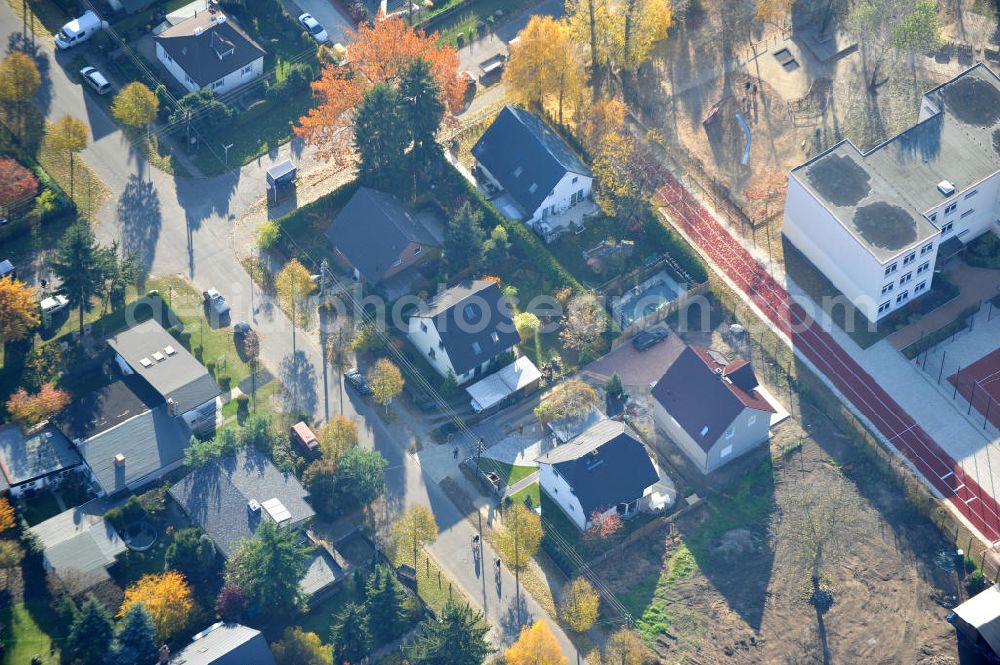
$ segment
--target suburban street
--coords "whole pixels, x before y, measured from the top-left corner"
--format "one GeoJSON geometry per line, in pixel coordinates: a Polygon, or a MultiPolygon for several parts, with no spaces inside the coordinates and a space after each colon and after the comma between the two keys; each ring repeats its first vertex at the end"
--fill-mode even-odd
{"type": "MultiPolygon", "coordinates": [[[[253,287],[236,251],[246,238],[234,238],[235,222],[250,209],[260,210],[259,201],[265,192],[264,171],[270,166],[291,156],[305,178],[324,167],[300,141],[294,141],[241,168],[214,178],[177,178],[150,167],[98,104],[67,78],[62,63],[70,59],[65,54],[53,55],[51,39],[39,37],[40,50],[49,61],[48,73],[43,79],[44,108],[50,121],[68,113],[85,120],[91,128],[92,142],[81,156],[110,189],[110,199],[93,222],[99,239],[105,244],[119,238],[125,247],[135,249],[151,275],[183,275],[200,290],[216,287],[232,305],[232,321],[246,320],[260,332],[262,361],[285,387],[287,400],[322,421],[328,399],[330,413],[338,413],[340,389],[333,374],[327,377],[316,330],[295,333],[287,316],[266,296],[253,287]]],[[[396,416],[388,426],[370,405],[348,390],[343,414],[359,421],[363,445],[377,448],[390,462],[386,475],[390,504],[424,504],[433,510],[442,534],[429,550],[445,571],[484,612],[496,630],[497,644],[510,644],[516,637],[513,575],[504,567],[501,594],[475,574],[471,559],[470,543],[475,530],[435,482],[429,480],[415,456],[407,452],[419,434],[407,426],[419,420],[396,416]]],[[[21,23],[6,3],[0,3],[0,38],[6,43],[12,34],[20,31],[21,23]]],[[[548,621],[565,654],[573,660],[575,649],[558,624],[548,621]]],[[[528,621],[546,614],[530,596],[523,601],[528,621]]],[[[30,279],[48,277],[43,268],[39,269],[30,279]]],[[[484,559],[491,562],[495,555],[487,545],[484,559]]],[[[544,6],[561,7],[561,2],[550,0],[544,6]]],[[[239,226],[241,234],[251,226],[239,226]]]]}

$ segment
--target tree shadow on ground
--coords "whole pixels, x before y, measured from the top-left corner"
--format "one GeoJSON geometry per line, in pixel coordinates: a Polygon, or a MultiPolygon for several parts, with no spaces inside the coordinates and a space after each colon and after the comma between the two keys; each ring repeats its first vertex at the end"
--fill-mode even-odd
{"type": "MultiPolygon", "coordinates": [[[[530,625],[534,622],[534,617],[530,614],[525,601],[525,595],[526,591],[522,587],[519,599],[513,601],[507,609],[499,619],[499,623],[503,634],[503,640],[505,643],[509,641],[512,642],[517,639],[522,627],[530,625]]],[[[513,593],[514,589],[509,590],[513,593]]]]}
{"type": "Polygon", "coordinates": [[[297,351],[282,360],[279,371],[280,379],[283,389],[282,394],[285,413],[311,415],[316,411],[318,396],[316,390],[316,370],[313,364],[307,357],[303,351],[297,351]]]}
{"type": "Polygon", "coordinates": [[[162,223],[162,216],[159,196],[152,182],[144,180],[137,174],[130,175],[117,204],[117,221],[121,235],[123,248],[129,252],[134,252],[142,267],[148,270],[152,264],[162,223]]]}

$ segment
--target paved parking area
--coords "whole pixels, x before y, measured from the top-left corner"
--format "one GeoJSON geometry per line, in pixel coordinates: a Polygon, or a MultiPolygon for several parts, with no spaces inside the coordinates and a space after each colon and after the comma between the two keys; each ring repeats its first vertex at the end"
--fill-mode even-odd
{"type": "Polygon", "coordinates": [[[325,28],[329,35],[331,43],[337,43],[346,44],[347,29],[353,29],[353,23],[332,0],[286,0],[290,12],[296,17],[305,12],[309,13],[325,28]]]}
{"type": "Polygon", "coordinates": [[[684,343],[668,326],[660,325],[650,329],[665,329],[669,331],[667,339],[644,351],[638,351],[633,348],[629,340],[625,340],[616,348],[601,358],[587,365],[582,371],[585,376],[596,382],[605,382],[617,371],[625,386],[647,386],[661,377],[666,368],[684,349],[684,343]]]}

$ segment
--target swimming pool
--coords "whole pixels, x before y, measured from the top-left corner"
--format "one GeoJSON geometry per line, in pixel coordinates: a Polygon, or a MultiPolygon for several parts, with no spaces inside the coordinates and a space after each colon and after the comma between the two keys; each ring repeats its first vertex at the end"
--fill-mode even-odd
{"type": "Polygon", "coordinates": [[[661,307],[678,298],[680,289],[679,285],[665,272],[660,272],[621,296],[614,305],[612,312],[617,322],[623,329],[638,320],[653,313],[661,307]]]}

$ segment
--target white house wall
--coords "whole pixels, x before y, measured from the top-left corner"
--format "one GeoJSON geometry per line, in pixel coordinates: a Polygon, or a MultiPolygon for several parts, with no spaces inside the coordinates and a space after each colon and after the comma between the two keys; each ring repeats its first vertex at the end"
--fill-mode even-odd
{"type": "Polygon", "coordinates": [[[577,198],[581,200],[590,197],[592,193],[592,177],[574,173],[566,173],[552,191],[532,214],[529,223],[540,220],[549,215],[558,214],[571,207],[571,202],[573,194],[582,190],[582,196],[577,198]]]}
{"type": "MultiPolygon", "coordinates": [[[[252,81],[263,74],[263,56],[249,64],[249,71],[244,67],[232,72],[221,79],[204,87],[220,95],[240,87],[252,81]]],[[[171,74],[179,84],[189,92],[196,92],[200,87],[187,74],[176,61],[172,59],[160,43],[156,43],[156,51],[158,60],[171,74]]]]}
{"type": "Polygon", "coordinates": [[[957,237],[965,244],[991,230],[1000,236],[1000,172],[957,193],[943,202],[937,207],[925,212],[927,216],[935,215],[935,225],[943,230],[947,224],[952,223],[952,228],[942,234],[938,244],[952,237],[957,237]],[[955,211],[947,215],[943,212],[952,203],[957,204],[955,211]]]}
{"type": "MultiPolygon", "coordinates": [[[[449,372],[455,370],[445,349],[441,347],[441,341],[440,336],[431,319],[416,317],[410,317],[408,336],[414,346],[431,365],[440,376],[447,377],[449,372]],[[429,353],[433,350],[433,356],[429,353]]],[[[464,383],[460,379],[458,383],[464,383]]]]}
{"type": "Polygon", "coordinates": [[[551,464],[539,464],[539,478],[540,486],[553,501],[557,503],[568,518],[582,531],[586,528],[587,517],[583,513],[582,506],[569,484],[562,478],[551,464]]]}

